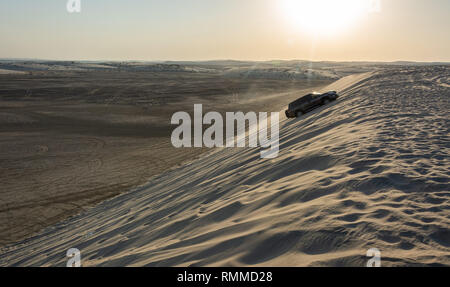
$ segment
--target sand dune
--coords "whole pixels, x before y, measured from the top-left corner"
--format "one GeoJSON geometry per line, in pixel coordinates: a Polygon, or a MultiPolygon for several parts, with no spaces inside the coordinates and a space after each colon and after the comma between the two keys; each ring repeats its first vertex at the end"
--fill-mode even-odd
{"type": "Polygon", "coordinates": [[[81,252],[84,266],[218,266],[365,266],[367,249],[375,247],[381,250],[383,266],[414,265],[450,265],[449,158],[450,149],[449,128],[449,96],[450,70],[447,66],[398,68],[346,77],[329,86],[324,90],[338,90],[342,96],[338,101],[296,120],[282,120],[280,127],[280,156],[271,160],[260,158],[258,149],[217,149],[205,154],[199,159],[150,179],[149,183],[134,191],[118,196],[51,228],[32,238],[2,249],[0,253],[0,266],[64,266],[66,250],[77,247],[81,252]]]}
{"type": "Polygon", "coordinates": [[[13,70],[4,69],[0,69],[0,74],[22,74],[25,72],[13,70]]]}
{"type": "MultiPolygon", "coordinates": [[[[173,113],[182,110],[191,111],[195,103],[202,103],[206,109],[222,112],[233,110],[236,105],[244,111],[253,110],[277,110],[298,95],[331,84],[330,80],[298,80],[294,81],[278,80],[229,79],[217,74],[203,73],[185,73],[109,71],[68,72],[35,71],[31,69],[22,74],[0,76],[0,246],[20,241],[34,235],[44,229],[94,206],[104,200],[135,188],[147,182],[148,178],[183,162],[197,157],[204,149],[183,150],[174,148],[170,141],[171,130],[170,119],[173,113]]],[[[56,65],[74,66],[70,63],[55,62],[56,65]]]]}

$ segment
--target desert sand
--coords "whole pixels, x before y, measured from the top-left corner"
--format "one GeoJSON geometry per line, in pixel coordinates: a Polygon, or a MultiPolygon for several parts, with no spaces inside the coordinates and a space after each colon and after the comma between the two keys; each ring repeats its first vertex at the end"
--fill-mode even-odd
{"type": "Polygon", "coordinates": [[[170,117],[177,111],[192,111],[194,103],[203,103],[206,109],[223,112],[233,111],[236,106],[243,110],[277,110],[296,95],[330,83],[332,79],[302,79],[289,81],[273,79],[230,78],[223,75],[222,66],[213,71],[210,63],[208,69],[188,66],[152,64],[106,64],[51,62],[52,63],[9,61],[4,63],[0,61],[0,66],[18,72],[0,76],[0,246],[22,240],[49,226],[92,207],[98,203],[146,183],[150,177],[198,156],[204,149],[177,150],[170,143],[171,130],[170,117]]]}
{"type": "Polygon", "coordinates": [[[20,71],[10,70],[4,69],[0,69],[0,74],[24,74],[24,72],[20,71]]]}
{"type": "Polygon", "coordinates": [[[150,178],[145,185],[106,201],[78,215],[46,229],[33,237],[2,248],[0,255],[0,266],[66,266],[66,250],[77,247],[81,252],[82,266],[366,266],[366,250],[377,247],[381,252],[383,266],[450,265],[450,223],[449,100],[450,68],[445,66],[410,67],[393,68],[344,77],[321,90],[337,90],[341,96],[337,101],[294,120],[283,120],[280,124],[280,155],[275,159],[260,159],[259,149],[214,149],[189,162],[150,178]]]}

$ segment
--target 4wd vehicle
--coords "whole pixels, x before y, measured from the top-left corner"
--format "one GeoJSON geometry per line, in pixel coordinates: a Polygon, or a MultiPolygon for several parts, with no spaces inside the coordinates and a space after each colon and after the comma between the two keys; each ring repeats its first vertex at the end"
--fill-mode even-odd
{"type": "Polygon", "coordinates": [[[323,94],[315,93],[309,94],[291,103],[285,113],[288,118],[294,118],[299,117],[307,112],[316,108],[320,106],[325,105],[335,100],[339,97],[336,91],[331,91],[323,94]]]}

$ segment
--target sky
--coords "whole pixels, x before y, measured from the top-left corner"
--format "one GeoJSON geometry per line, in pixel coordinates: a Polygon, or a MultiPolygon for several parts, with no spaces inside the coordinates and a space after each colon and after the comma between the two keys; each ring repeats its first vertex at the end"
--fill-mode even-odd
{"type": "MultiPolygon", "coordinates": [[[[211,60],[224,59],[247,60],[285,60],[289,59],[347,61],[450,61],[450,0],[377,0],[363,9],[354,9],[356,0],[155,0],[80,0],[81,12],[69,13],[66,8],[67,0],[0,0],[0,58],[25,58],[67,60],[143,60],[152,61],[175,60],[211,60]]],[[[375,0],[357,0],[369,2],[375,0]]]]}

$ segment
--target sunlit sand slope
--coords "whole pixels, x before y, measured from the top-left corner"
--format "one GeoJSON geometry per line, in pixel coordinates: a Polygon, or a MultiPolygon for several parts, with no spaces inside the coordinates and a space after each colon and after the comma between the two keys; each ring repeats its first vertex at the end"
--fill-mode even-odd
{"type": "Polygon", "coordinates": [[[35,237],[1,250],[0,265],[65,265],[67,249],[74,248],[80,249],[83,266],[147,265],[152,266],[232,266],[236,265],[287,266],[366,266],[368,248],[379,248],[383,266],[412,265],[450,265],[450,176],[449,101],[450,68],[445,66],[396,69],[347,77],[329,86],[325,90],[338,90],[341,95],[337,102],[316,110],[297,120],[282,120],[280,128],[280,153],[277,159],[261,159],[258,149],[217,149],[193,162],[153,178],[142,188],[107,201],[80,215],[49,229],[35,237]]]}

